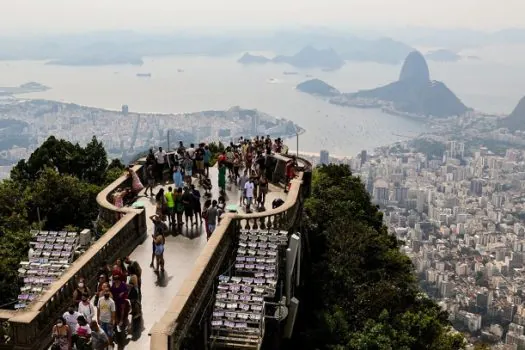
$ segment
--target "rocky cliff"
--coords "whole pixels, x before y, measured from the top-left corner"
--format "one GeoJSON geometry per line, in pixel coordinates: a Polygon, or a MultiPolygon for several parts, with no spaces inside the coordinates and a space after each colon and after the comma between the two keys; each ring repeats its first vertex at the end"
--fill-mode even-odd
{"type": "Polygon", "coordinates": [[[507,128],[512,131],[519,130],[525,131],[525,97],[523,97],[518,103],[517,105],[509,116],[505,118],[500,121],[499,126],[507,128]]]}

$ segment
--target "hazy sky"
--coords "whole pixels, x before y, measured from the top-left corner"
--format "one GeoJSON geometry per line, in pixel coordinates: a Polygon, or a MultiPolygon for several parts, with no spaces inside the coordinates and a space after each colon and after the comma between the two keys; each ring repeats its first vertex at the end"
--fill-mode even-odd
{"type": "Polygon", "coordinates": [[[291,25],[346,25],[356,27],[424,26],[435,27],[458,27],[489,30],[524,26],[525,0],[184,0],[0,0],[0,31],[12,33],[16,31],[30,32],[49,31],[79,31],[105,29],[164,29],[195,26],[200,27],[210,26],[219,27],[255,26],[260,27],[291,25]]]}

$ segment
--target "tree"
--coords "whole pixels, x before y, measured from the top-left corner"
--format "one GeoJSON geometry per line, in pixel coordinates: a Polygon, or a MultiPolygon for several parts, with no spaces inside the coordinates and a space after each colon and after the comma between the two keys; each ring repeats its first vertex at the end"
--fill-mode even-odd
{"type": "Polygon", "coordinates": [[[81,179],[90,183],[95,184],[103,184],[105,180],[105,174],[107,170],[108,166],[107,154],[101,141],[100,143],[94,135],[92,139],[83,150],[83,157],[82,162],[84,166],[81,173],[82,175],[81,179]]]}
{"type": "Polygon", "coordinates": [[[55,169],[58,173],[71,175],[88,182],[99,185],[104,183],[105,179],[105,173],[108,167],[107,155],[102,143],[98,141],[95,136],[83,149],[78,143],[74,144],[68,141],[62,139],[58,140],[54,136],[50,136],[45,142],[32,153],[28,160],[22,160],[11,170],[11,178],[18,182],[26,182],[35,181],[43,170],[47,167],[55,169]]]}
{"type": "Polygon", "coordinates": [[[45,168],[38,179],[35,181],[34,185],[27,189],[27,196],[30,197],[30,206],[33,210],[30,213],[30,221],[37,221],[37,214],[36,210],[38,207],[41,217],[46,219],[46,228],[54,230],[59,230],[68,224],[72,224],[77,227],[91,227],[91,220],[97,216],[98,210],[98,206],[96,202],[96,197],[102,188],[92,184],[80,181],[78,178],[70,175],[61,175],[53,169],[49,168],[45,168]]]}
{"type": "Polygon", "coordinates": [[[444,350],[463,349],[465,344],[462,337],[451,333],[446,313],[420,291],[411,261],[399,250],[400,245],[395,236],[389,235],[382,223],[382,213],[370,201],[369,196],[359,178],[353,176],[349,168],[341,164],[318,167],[314,172],[312,182],[312,195],[305,203],[305,224],[308,236],[309,250],[303,293],[299,292],[301,302],[296,327],[294,342],[300,349],[427,349],[444,350]]]}

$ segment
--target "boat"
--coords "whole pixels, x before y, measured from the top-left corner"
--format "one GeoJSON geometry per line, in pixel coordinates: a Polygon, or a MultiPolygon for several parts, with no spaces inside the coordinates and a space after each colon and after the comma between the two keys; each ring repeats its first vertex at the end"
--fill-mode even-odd
{"type": "Polygon", "coordinates": [[[139,77],[151,77],[151,73],[137,73],[136,76],[139,77]]]}

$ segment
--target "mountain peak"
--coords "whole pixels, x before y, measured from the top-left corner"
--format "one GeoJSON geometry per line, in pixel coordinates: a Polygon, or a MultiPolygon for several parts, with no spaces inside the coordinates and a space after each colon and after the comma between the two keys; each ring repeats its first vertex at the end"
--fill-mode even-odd
{"type": "Polygon", "coordinates": [[[424,57],[419,51],[413,51],[407,56],[405,60],[400,74],[399,81],[427,82],[431,81],[430,80],[430,75],[428,66],[424,57]]]}
{"type": "Polygon", "coordinates": [[[525,131],[525,97],[520,99],[517,105],[509,116],[500,120],[500,126],[505,127],[511,130],[520,130],[525,131]]]}

